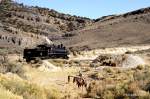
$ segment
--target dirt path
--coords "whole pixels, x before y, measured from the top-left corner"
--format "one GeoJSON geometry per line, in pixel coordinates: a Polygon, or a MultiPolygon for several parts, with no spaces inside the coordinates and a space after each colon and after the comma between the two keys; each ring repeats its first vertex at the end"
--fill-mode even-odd
{"type": "Polygon", "coordinates": [[[61,71],[61,68],[54,65],[47,60],[42,60],[43,63],[42,64],[38,69],[41,71],[46,71],[53,72],[57,71],[55,72],[60,71],[61,71]]]}
{"type": "MultiPolygon", "coordinates": [[[[75,67],[69,67],[61,68],[61,69],[57,71],[56,69],[51,71],[41,71],[35,68],[32,68],[28,66],[26,66],[27,73],[26,74],[27,78],[28,78],[27,80],[33,83],[35,83],[43,87],[44,87],[48,88],[48,86],[51,87],[55,88],[65,95],[66,97],[66,98],[70,99],[75,98],[81,94],[86,93],[85,88],[82,89],[82,88],[79,89],[76,84],[72,83],[73,82],[68,83],[68,75],[77,75],[80,69],[81,68],[75,67]]],[[[52,64],[50,63],[47,62],[49,61],[43,61],[47,64],[46,65],[52,66],[52,64]]],[[[55,68],[57,68],[56,66],[55,68]]]]}

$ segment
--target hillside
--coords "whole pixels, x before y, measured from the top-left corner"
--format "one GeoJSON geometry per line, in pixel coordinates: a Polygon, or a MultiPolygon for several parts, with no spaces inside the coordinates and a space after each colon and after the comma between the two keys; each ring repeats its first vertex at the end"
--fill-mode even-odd
{"type": "Polygon", "coordinates": [[[67,38],[66,38],[62,40],[67,46],[72,47],[77,50],[83,50],[87,49],[87,50],[100,48],[115,47],[126,46],[145,45],[150,44],[150,21],[150,8],[144,8],[135,11],[120,15],[112,15],[103,17],[95,20],[95,23],[90,26],[88,26],[83,29],[78,30],[73,32],[73,33],[75,36],[67,38]]]}
{"type": "Polygon", "coordinates": [[[104,48],[109,47],[113,47],[141,45],[146,45],[150,43],[150,37],[149,39],[150,33],[149,34],[150,28],[149,29],[150,22],[150,8],[145,8],[134,11],[119,15],[111,15],[102,17],[94,20],[87,18],[83,17],[73,16],[66,14],[60,13],[52,9],[37,7],[28,6],[21,4],[19,4],[10,0],[2,0],[1,4],[0,5],[0,40],[1,48],[5,47],[8,49],[9,47],[17,49],[28,47],[32,47],[37,44],[45,42],[45,37],[47,37],[55,43],[62,43],[66,45],[66,46],[70,48],[71,47],[76,50],[85,50],[104,48]]]}
{"type": "Polygon", "coordinates": [[[2,0],[1,5],[1,9],[3,13],[1,15],[3,22],[4,22],[10,25],[14,25],[18,28],[22,29],[23,31],[36,33],[45,32],[42,34],[47,34],[50,32],[64,32],[76,30],[80,28],[84,27],[92,23],[92,20],[87,18],[75,16],[73,16],[66,14],[60,13],[52,9],[36,7],[24,6],[26,5],[16,3],[9,0],[2,0]],[[22,24],[22,26],[19,25],[22,24]]]}
{"type": "Polygon", "coordinates": [[[43,8],[37,7],[28,6],[21,4],[19,4],[13,1],[9,0],[2,0],[0,4],[0,41],[1,47],[5,47],[7,48],[12,47],[10,48],[19,47],[23,48],[26,47],[32,47],[33,45],[41,43],[45,41],[43,37],[44,36],[49,37],[51,40],[60,38],[63,33],[66,33],[75,30],[77,30],[93,23],[94,21],[90,19],[82,17],[74,16],[73,16],[66,14],[60,13],[52,9],[43,8]]]}

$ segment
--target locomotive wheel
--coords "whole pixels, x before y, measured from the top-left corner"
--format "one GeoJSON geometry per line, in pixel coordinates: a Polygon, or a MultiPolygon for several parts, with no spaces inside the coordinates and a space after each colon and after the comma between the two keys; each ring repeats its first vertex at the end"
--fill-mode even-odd
{"type": "Polygon", "coordinates": [[[39,57],[35,58],[34,62],[35,60],[35,63],[40,63],[41,62],[41,58],[37,58],[39,57]]]}
{"type": "Polygon", "coordinates": [[[54,59],[57,57],[54,55],[52,55],[51,58],[54,59]]]}
{"type": "Polygon", "coordinates": [[[26,62],[28,63],[32,61],[31,60],[30,58],[26,58],[26,62]]]}
{"type": "Polygon", "coordinates": [[[64,59],[69,59],[69,57],[68,56],[64,56],[64,59]]]}

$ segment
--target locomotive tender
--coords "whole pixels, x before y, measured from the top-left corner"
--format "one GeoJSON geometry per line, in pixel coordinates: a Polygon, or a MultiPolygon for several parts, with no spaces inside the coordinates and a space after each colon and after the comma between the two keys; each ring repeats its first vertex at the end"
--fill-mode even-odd
{"type": "Polygon", "coordinates": [[[57,58],[61,58],[66,59],[70,58],[68,57],[69,53],[67,49],[65,49],[67,48],[62,45],[64,44],[57,45],[57,46],[53,44],[54,45],[42,44],[40,45],[39,45],[36,47],[32,49],[26,49],[28,48],[24,49],[23,58],[26,59],[27,62],[30,62],[31,60],[42,59],[46,59],[53,58],[51,59],[57,58]]]}

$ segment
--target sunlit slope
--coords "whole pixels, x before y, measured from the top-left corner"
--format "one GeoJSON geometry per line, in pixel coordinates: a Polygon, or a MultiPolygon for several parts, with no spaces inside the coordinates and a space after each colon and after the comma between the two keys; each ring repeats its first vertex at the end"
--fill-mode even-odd
{"type": "MultiPolygon", "coordinates": [[[[147,9],[140,9],[144,12],[139,13],[134,11],[134,13],[132,12],[125,14],[117,16],[108,16],[104,18],[97,20],[92,26],[88,26],[83,29],[82,29],[73,33],[77,35],[72,37],[71,37],[63,41],[69,46],[78,49],[78,48],[83,49],[91,49],[95,48],[112,47],[136,45],[150,44],[150,12],[149,8],[145,8],[147,9]]],[[[139,11],[141,10],[136,10],[139,11]]]]}

